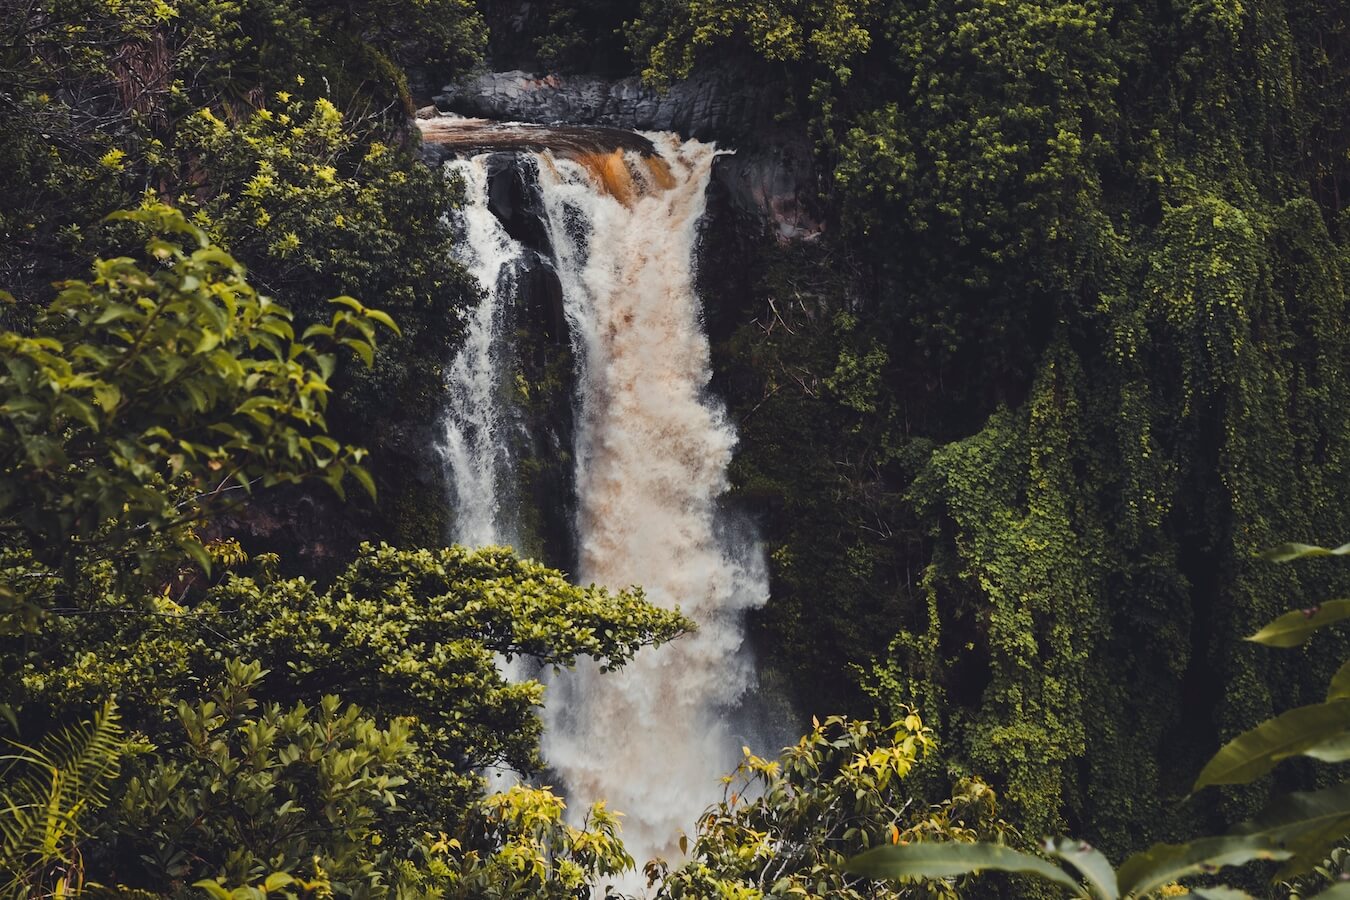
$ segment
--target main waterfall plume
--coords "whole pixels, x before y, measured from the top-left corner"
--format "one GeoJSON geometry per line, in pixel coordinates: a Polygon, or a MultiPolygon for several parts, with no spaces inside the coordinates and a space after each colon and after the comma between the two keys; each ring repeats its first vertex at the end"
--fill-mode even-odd
{"type": "Polygon", "coordinates": [[[733,767],[740,752],[728,716],[754,676],[742,647],[744,611],[764,601],[767,593],[756,547],[719,535],[716,513],[736,437],[720,406],[708,393],[709,349],[693,280],[694,247],[715,151],[711,145],[660,135],[655,140],[664,167],[632,166],[641,189],[630,199],[596,191],[592,173],[580,164],[558,161],[544,194],[582,371],[577,465],[581,580],[618,587],[637,582],[661,605],[679,605],[699,624],[699,632],[660,650],[640,654],[625,670],[607,675],[584,666],[549,685],[544,756],[565,778],[570,793],[586,801],[602,798],[628,814],[624,837],[636,858],[672,854],[680,829],[691,829],[699,813],[718,794],[718,777],[733,767]]]}
{"type": "MultiPolygon", "coordinates": [[[[695,246],[716,150],[714,145],[653,133],[653,155],[622,147],[609,151],[574,147],[565,152],[526,150],[537,163],[544,213],[577,367],[576,459],[578,579],[617,588],[640,584],[657,604],[681,607],[699,626],[697,632],[662,648],[645,651],[619,673],[602,673],[590,664],[556,676],[548,684],[543,752],[577,809],[599,798],[625,813],[624,839],[635,859],[677,856],[678,838],[719,795],[721,775],[735,767],[743,741],[733,721],[737,705],[753,680],[753,666],[743,642],[743,615],[768,596],[760,548],[719,510],[736,437],[720,403],[709,393],[710,353],[694,282],[695,246]]],[[[464,228],[466,239],[487,243],[466,256],[487,288],[486,304],[500,303],[501,267],[482,263],[511,256],[490,227],[464,228]]],[[[459,359],[500,360],[500,353],[472,349],[492,319],[481,309],[459,359]]],[[[457,363],[452,378],[466,381],[455,396],[489,396],[474,385],[485,374],[457,363]]],[[[467,416],[459,406],[452,410],[450,434],[481,431],[455,420],[467,416]]],[[[486,204],[486,190],[471,182],[469,205],[486,204]]],[[[482,441],[484,474],[500,463],[482,441]]],[[[468,486],[457,490],[458,502],[482,502],[468,486]]],[[[468,181],[475,177],[474,162],[457,164],[468,181]]],[[[478,515],[458,510],[462,521],[478,515]]]]}

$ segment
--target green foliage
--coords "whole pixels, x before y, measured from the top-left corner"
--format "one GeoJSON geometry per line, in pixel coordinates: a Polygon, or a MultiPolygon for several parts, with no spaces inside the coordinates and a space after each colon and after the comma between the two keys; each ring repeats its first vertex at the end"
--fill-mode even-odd
{"type": "Polygon", "coordinates": [[[1350,874],[1350,848],[1342,846],[1334,850],[1318,865],[1310,872],[1303,876],[1281,884],[1281,892],[1287,892],[1288,900],[1302,900],[1302,898],[1316,895],[1329,884],[1335,885],[1339,882],[1350,881],[1346,876],[1350,874]]]}
{"type": "Polygon", "coordinates": [[[108,802],[110,783],[117,777],[127,749],[114,700],[107,700],[91,721],[47,734],[34,748],[11,742],[15,752],[2,757],[4,789],[0,792],[0,874],[0,888],[7,896],[24,897],[65,896],[80,891],[84,875],[76,846],[92,820],[108,802]]]}
{"type": "MultiPolygon", "coordinates": [[[[394,0],[346,5],[300,0],[233,0],[229,2],[62,0],[58,2],[7,3],[0,19],[0,90],[5,115],[0,144],[10,164],[0,176],[9,203],[0,215],[0,281],[25,300],[41,292],[56,273],[69,271],[74,261],[103,251],[95,225],[104,215],[127,204],[148,187],[163,192],[190,191],[196,174],[190,150],[179,145],[179,126],[198,109],[212,106],[230,118],[243,118],[276,90],[301,91],[311,99],[326,95],[345,111],[405,139],[410,100],[398,63],[424,62],[459,70],[472,65],[480,57],[485,37],[483,23],[470,0],[394,0]]],[[[411,175],[414,165],[406,159],[401,170],[411,175]]]]}
{"type": "Polygon", "coordinates": [[[599,802],[578,828],[562,822],[563,802],[546,788],[518,787],[466,803],[440,824],[454,831],[411,835],[404,804],[419,747],[411,739],[413,718],[391,718],[384,727],[360,709],[325,695],[316,705],[259,703],[253,694],[266,690],[266,672],[258,663],[226,662],[222,673],[206,683],[216,688],[208,700],[178,703],[176,733],[166,733],[156,754],[132,766],[114,812],[96,841],[83,844],[84,864],[91,877],[158,896],[178,896],[182,884],[193,884],[215,897],[309,896],[485,898],[498,897],[578,898],[588,896],[595,879],[633,866],[618,839],[618,817],[599,802]]]}
{"type": "Polygon", "coordinates": [[[335,695],[323,696],[313,708],[302,702],[285,708],[273,702],[261,706],[250,694],[266,674],[259,665],[230,661],[211,699],[177,705],[179,735],[125,783],[112,836],[98,852],[140,862],[145,872],[137,879],[131,866],[118,866],[121,881],[167,892],[174,883],[209,878],[225,884],[247,884],[277,872],[323,878],[353,897],[381,896],[389,852],[379,835],[398,805],[397,789],[405,783],[405,763],[413,751],[408,720],[393,719],[383,728],[354,705],[344,706],[335,695]]]}
{"type": "MultiPolygon", "coordinates": [[[[742,441],[735,472],[740,498],[761,512],[770,544],[774,597],[759,624],[771,666],[790,666],[810,705],[841,658],[872,674],[872,689],[885,703],[927,709],[953,762],[991,777],[1020,823],[1052,833],[1075,821],[1112,854],[1232,822],[1259,810],[1265,784],[1229,790],[1181,807],[1165,802],[1219,745],[1272,713],[1321,699],[1329,663],[1267,656],[1236,640],[1273,616],[1276,596],[1341,591],[1346,575],[1322,564],[1294,573],[1257,565],[1253,555],[1279,537],[1342,530],[1347,498],[1345,219],[1345,123],[1326,104],[1344,101],[1345,9],[1322,3],[1270,0],[1241,4],[931,2],[852,4],[866,37],[830,60],[753,37],[755,4],[686,4],[668,18],[647,9],[646,62],[676,77],[684,59],[708,66],[720,55],[753,55],[796,88],[795,124],[815,137],[830,226],[814,248],[758,251],[742,330],[721,349],[742,441]],[[831,331],[842,310],[855,322],[850,338],[831,331]],[[794,252],[816,261],[807,277],[794,252]]],[[[783,34],[809,36],[840,4],[781,4],[783,34]]],[[[1276,772],[1289,788],[1302,774],[1276,772]]]]}
{"type": "Polygon", "coordinates": [[[841,82],[849,79],[848,61],[869,48],[872,37],[866,26],[875,19],[872,0],[829,0],[813,3],[797,3],[772,0],[732,3],[721,0],[682,0],[669,4],[644,3],[644,17],[631,32],[649,64],[643,75],[657,82],[689,76],[699,56],[730,40],[742,42],[759,55],[776,62],[795,63],[805,59],[830,67],[841,82]]]}
{"type": "MultiPolygon", "coordinates": [[[[1064,766],[1086,752],[1088,711],[1096,691],[1087,663],[1102,625],[1096,594],[1102,561],[1086,548],[1103,539],[1104,525],[1072,495],[1075,460],[1083,455],[1081,410],[1075,400],[1082,375],[1072,354],[1061,346],[1043,368],[1026,411],[996,413],[979,434],[938,450],[911,490],[921,516],[951,523],[961,556],[936,553],[924,581],[930,610],[944,605],[944,587],[978,610],[952,622],[964,632],[978,628],[989,682],[969,720],[953,713],[953,728],[970,748],[972,765],[998,779],[1029,830],[1058,828],[1056,804],[1045,802],[1059,793],[1064,766]]],[[[943,616],[929,616],[927,633],[901,633],[894,650],[910,649],[915,686],[940,682],[936,672],[974,650],[941,634],[943,616]]],[[[900,699],[943,710],[945,696],[936,692],[925,695],[902,681],[894,682],[900,699]]]]}
{"type": "Polygon", "coordinates": [[[1297,708],[1286,712],[1237,737],[1222,748],[1199,775],[1193,790],[1212,785],[1248,783],[1273,769],[1282,760],[1300,755],[1309,756],[1328,762],[1339,762],[1350,757],[1346,752],[1344,741],[1350,719],[1350,701],[1333,700],[1324,703],[1297,708]]]}
{"type": "MultiPolygon", "coordinates": [[[[400,65],[416,63],[445,79],[478,61],[484,45],[485,27],[471,0],[382,0],[376,3],[336,4],[298,0],[232,0],[228,2],[63,0],[4,4],[0,19],[0,152],[8,162],[0,178],[7,205],[0,212],[0,283],[20,301],[3,312],[6,326],[25,331],[49,298],[49,285],[93,257],[119,255],[118,232],[101,224],[108,213],[134,204],[149,192],[182,207],[251,273],[252,282],[295,313],[301,327],[328,319],[327,298],[343,294],[371,299],[397,317],[406,335],[379,354],[374,369],[340,366],[335,383],[342,397],[332,419],[337,438],[379,444],[385,462],[372,475],[394,495],[408,494],[411,447],[423,444],[407,425],[429,421],[440,381],[437,368],[475,291],[453,259],[444,211],[457,197],[446,175],[416,162],[407,82],[400,65]],[[243,194],[263,166],[277,169],[272,186],[254,201],[243,194]],[[225,122],[226,135],[212,134],[203,115],[225,122]],[[383,402],[392,393],[406,399],[402,409],[383,402]],[[246,217],[230,215],[239,206],[249,206],[246,217]],[[264,231],[257,223],[266,216],[275,223],[264,231]]],[[[389,537],[396,533],[396,517],[358,506],[345,517],[363,516],[366,535],[389,537]]]]}
{"type": "Polygon", "coordinates": [[[849,862],[849,869],[881,878],[910,879],[939,879],[990,870],[1033,875],[1071,891],[1072,895],[1090,900],[1117,900],[1121,897],[1148,895],[1187,876],[1211,873],[1223,867],[1242,865],[1255,860],[1279,859],[1287,855],[1273,846],[1268,840],[1239,837],[1201,839],[1186,845],[1159,844],[1126,860],[1117,872],[1100,866],[1100,854],[1085,845],[1062,840],[1047,842],[1044,853],[1070,863],[1090,881],[1091,889],[1083,886],[1066,871],[1042,859],[994,843],[931,848],[916,846],[880,848],[849,862]],[[1079,864],[1091,868],[1094,877],[1089,878],[1079,864]]]}
{"type": "MultiPolygon", "coordinates": [[[[147,629],[143,619],[107,614],[124,604],[111,596],[87,616],[55,621],[31,651],[20,677],[25,695],[19,715],[40,721],[79,699],[100,697],[115,690],[139,711],[133,723],[163,749],[183,744],[180,730],[166,726],[168,712],[198,703],[202,684],[214,682],[230,657],[254,660],[266,671],[252,675],[254,697],[287,712],[336,693],[383,722],[405,721],[415,748],[399,758],[406,801],[390,826],[407,840],[456,825],[480,791],[482,768],[506,764],[526,773],[536,769],[542,687],[537,681],[507,682],[496,667],[495,655],[527,655],[545,665],[568,666],[583,655],[616,669],[642,647],[671,639],[692,625],[678,613],[652,607],[638,591],[616,593],[572,586],[560,574],[501,549],[400,551],[367,546],[327,591],[304,579],[261,581],[234,575],[201,600],[180,605],[164,597],[149,613],[156,627],[147,629]]],[[[231,873],[237,879],[266,873],[260,870],[231,873]]]]}
{"type": "MultiPolygon", "coordinates": [[[[257,108],[228,122],[207,107],[184,119],[179,132],[180,151],[195,160],[199,171],[188,199],[207,230],[248,265],[252,277],[286,302],[303,323],[322,318],[325,298],[337,294],[380,298],[381,305],[404,326],[404,335],[381,352],[369,377],[346,372],[350,388],[343,394],[342,405],[362,422],[383,413],[387,395],[411,396],[422,384],[437,378],[435,365],[458,333],[459,312],[478,291],[455,261],[446,210],[463,201],[458,188],[438,172],[413,164],[407,150],[385,142],[370,123],[352,119],[324,97],[308,103],[283,90],[257,108]]],[[[413,418],[431,413],[424,403],[401,412],[413,418]]]]}
{"type": "MultiPolygon", "coordinates": [[[[932,443],[911,440],[905,432],[908,409],[887,388],[897,365],[885,348],[884,338],[857,317],[834,309],[837,297],[851,287],[832,270],[835,261],[820,248],[794,246],[777,249],[750,273],[757,318],[714,347],[716,370],[725,374],[741,438],[730,472],[739,500],[755,511],[763,525],[773,596],[769,605],[750,619],[758,640],[770,650],[758,656],[761,683],[790,695],[808,712],[851,710],[860,715],[871,706],[858,683],[896,631],[896,607],[910,608],[906,585],[913,571],[908,557],[918,539],[896,481],[878,479],[879,472],[911,472],[926,461],[932,443]]],[[[712,308],[741,299],[713,294],[712,308]]],[[[706,290],[718,290],[721,272],[711,272],[706,290]]]]}
{"type": "MultiPolygon", "coordinates": [[[[1114,873],[1102,855],[1083,844],[1061,839],[1046,842],[1045,854],[1071,864],[1092,886],[1089,891],[1061,870],[1041,860],[992,843],[952,847],[942,854],[915,847],[883,847],[850,861],[845,869],[876,877],[938,879],[989,869],[1014,872],[1027,872],[1071,889],[1076,896],[1112,900],[1125,896],[1141,897],[1189,876],[1210,874],[1223,867],[1244,865],[1255,860],[1287,860],[1275,879],[1305,875],[1335,850],[1350,832],[1350,780],[1316,792],[1295,792],[1278,797],[1253,819],[1243,823],[1226,836],[1202,838],[1179,844],[1158,844],[1127,858],[1114,873]]],[[[1332,763],[1344,761],[1350,732],[1350,705],[1334,696],[1323,704],[1292,710],[1234,738],[1214,756],[1198,777],[1194,790],[1217,784],[1249,783],[1265,774],[1281,761],[1301,754],[1332,763]]],[[[1315,547],[1301,548],[1286,546],[1266,555],[1284,561],[1305,556],[1333,554],[1315,547]]],[[[1270,624],[1251,639],[1271,631],[1270,624]]],[[[1293,646],[1277,640],[1275,646],[1293,646]]]]}
{"type": "Polygon", "coordinates": [[[633,863],[618,838],[618,815],[598,802],[588,812],[580,828],[563,822],[564,802],[549,790],[518,785],[487,797],[471,811],[460,838],[429,834],[420,846],[426,861],[417,866],[405,865],[401,872],[400,890],[407,896],[443,897],[447,900],[503,900],[525,897],[553,900],[579,900],[592,896],[592,887],[600,877],[632,869],[633,863]]]}
{"type": "Polygon", "coordinates": [[[688,861],[670,871],[660,862],[647,873],[661,884],[659,896],[674,898],[769,898],[810,897],[833,898],[955,896],[952,890],[929,890],[923,885],[894,893],[866,878],[848,876],[838,868],[848,856],[873,846],[913,842],[918,846],[975,841],[1009,833],[1008,825],[997,819],[994,792],[976,779],[958,782],[950,799],[931,807],[916,805],[908,776],[935,744],[931,733],[912,712],[889,727],[834,716],[821,721],[776,760],[766,760],[745,751],[745,759],[727,781],[726,797],[701,818],[688,861]]]}
{"type": "Polygon", "coordinates": [[[878,879],[942,879],[989,870],[1032,874],[1058,884],[1077,889],[1077,882],[1055,866],[1041,859],[999,844],[976,844],[972,846],[941,844],[933,845],[920,843],[897,848],[884,847],[861,855],[849,862],[846,870],[878,879]]]}
{"type": "Polygon", "coordinates": [[[548,5],[547,18],[534,42],[540,59],[552,71],[574,71],[626,74],[632,69],[626,47],[623,28],[641,12],[642,0],[558,0],[548,5]]]}
{"type": "Polygon", "coordinates": [[[209,560],[192,528],[235,491],[319,477],[340,492],[348,475],[374,489],[359,462],[364,452],[327,437],[324,413],[337,356],[324,345],[342,345],[369,359],[378,324],[392,325],[387,316],[342,297],[330,321],[297,338],[287,311],[252,288],[238,263],[170,207],[154,204],[115,217],[142,227],[150,234],[142,261],[127,256],[96,261],[92,281],[65,281],[56,300],[38,316],[33,335],[0,331],[0,414],[7,424],[0,439],[0,520],[5,524],[7,553],[27,556],[46,569],[19,574],[11,562],[4,575],[11,594],[5,627],[11,630],[52,599],[71,599],[77,566],[118,555],[148,572],[162,555],[165,540],[209,569],[209,560]],[[46,586],[19,588],[20,580],[46,586]]]}
{"type": "Polygon", "coordinates": [[[1325,626],[1350,618],[1350,600],[1332,600],[1308,609],[1292,611],[1281,616],[1249,638],[1253,642],[1275,647],[1288,648],[1299,646],[1317,630],[1325,626]]]}

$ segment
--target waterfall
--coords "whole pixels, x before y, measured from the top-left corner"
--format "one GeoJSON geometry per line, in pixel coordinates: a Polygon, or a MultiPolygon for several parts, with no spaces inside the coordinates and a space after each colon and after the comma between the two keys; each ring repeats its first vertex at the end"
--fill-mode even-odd
{"type": "Polygon", "coordinates": [[[451,214],[458,234],[457,256],[483,289],[483,296],[467,324],[463,344],[451,363],[448,378],[448,405],[442,448],[452,489],[455,520],[451,537],[455,542],[472,548],[514,542],[501,511],[509,506],[514,489],[511,477],[510,443],[506,433],[509,409],[503,397],[505,371],[510,354],[503,332],[523,250],[488,208],[488,177],[484,156],[468,160],[452,160],[446,166],[463,180],[467,204],[451,214]]]}
{"type": "MultiPolygon", "coordinates": [[[[509,510],[515,494],[509,434],[510,410],[505,394],[507,370],[511,356],[506,326],[524,251],[488,208],[488,177],[485,156],[467,160],[452,160],[445,165],[463,181],[467,204],[451,213],[458,238],[456,256],[482,287],[482,296],[466,326],[463,344],[451,362],[447,378],[448,402],[441,449],[453,495],[454,521],[451,540],[472,548],[515,543],[509,510]]],[[[491,767],[482,773],[493,790],[503,790],[518,782],[519,774],[508,767],[491,767]]],[[[498,653],[496,666],[506,679],[519,682],[530,675],[525,659],[508,660],[498,653]]]]}
{"type": "MultiPolygon", "coordinates": [[[[587,662],[548,681],[543,756],[560,777],[574,813],[600,798],[624,813],[623,840],[639,864],[651,857],[677,858],[680,833],[692,831],[700,813],[721,795],[720,777],[736,766],[743,742],[734,722],[737,705],[753,681],[753,667],[743,643],[743,615],[768,597],[761,550],[719,510],[736,436],[721,404],[709,393],[710,353],[694,282],[695,247],[716,149],[710,144],[654,133],[654,156],[630,150],[535,154],[547,228],[577,367],[576,489],[579,581],[619,588],[640,584],[653,603],[682,608],[699,630],[659,649],[641,651],[623,671],[604,674],[587,662]]],[[[454,372],[457,397],[499,397],[491,383],[502,353],[472,346],[492,329],[489,307],[508,286],[500,274],[511,249],[486,221],[465,233],[482,244],[465,257],[488,290],[454,372]]],[[[505,465],[490,436],[501,410],[472,415],[455,406],[456,432],[484,475],[505,465]]],[[[478,483],[461,488],[456,477],[456,498],[476,502],[478,483]]],[[[482,164],[456,162],[459,172],[476,177],[482,164]]],[[[636,874],[620,887],[633,891],[642,881],[636,874]]],[[[484,193],[471,183],[470,204],[484,193]]],[[[465,219],[480,222],[472,206],[465,219]]]]}

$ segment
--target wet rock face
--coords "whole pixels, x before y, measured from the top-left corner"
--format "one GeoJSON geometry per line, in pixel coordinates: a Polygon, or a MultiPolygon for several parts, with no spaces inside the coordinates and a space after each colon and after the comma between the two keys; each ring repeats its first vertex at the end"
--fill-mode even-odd
{"type": "Polygon", "coordinates": [[[510,309],[512,367],[516,377],[517,402],[511,406],[511,458],[527,462],[518,474],[513,529],[526,544],[520,550],[569,571],[576,569],[577,552],[572,524],[576,508],[574,468],[570,450],[573,444],[575,377],[561,284],[555,267],[537,165],[531,154],[507,151],[492,154],[487,161],[488,207],[511,237],[529,249],[517,260],[511,276],[514,288],[510,309]]]}
{"type": "Polygon", "coordinates": [[[629,130],[600,126],[546,125],[514,122],[505,123],[487,119],[443,116],[437,111],[431,117],[418,119],[417,126],[422,138],[420,149],[422,159],[429,165],[440,164],[451,158],[471,156],[483,153],[522,151],[542,152],[547,150],[566,156],[611,152],[616,149],[630,150],[649,157],[656,152],[654,146],[648,138],[629,130]]]}
{"type": "Polygon", "coordinates": [[[768,224],[774,236],[780,241],[809,240],[819,235],[824,228],[820,212],[814,160],[809,143],[803,138],[786,140],[782,143],[719,158],[713,172],[714,180],[726,189],[727,201],[733,213],[743,218],[758,219],[768,224]]]}
{"type": "Polygon", "coordinates": [[[577,505],[574,462],[571,452],[575,438],[575,370],[564,311],[562,288],[551,258],[534,251],[523,256],[516,274],[516,299],[512,314],[515,324],[516,369],[527,387],[515,410],[516,426],[513,430],[513,457],[521,462],[517,487],[519,494],[517,533],[530,543],[526,551],[565,571],[576,571],[578,554],[573,524],[577,505]]]}
{"type": "Polygon", "coordinates": [[[488,207],[513,239],[546,256],[552,252],[546,226],[542,194],[538,184],[538,174],[531,159],[519,153],[493,153],[487,161],[488,193],[488,207]]]}

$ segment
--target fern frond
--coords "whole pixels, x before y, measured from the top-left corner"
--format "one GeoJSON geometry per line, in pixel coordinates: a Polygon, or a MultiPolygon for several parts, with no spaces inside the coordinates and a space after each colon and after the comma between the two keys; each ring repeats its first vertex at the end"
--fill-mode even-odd
{"type": "Polygon", "coordinates": [[[4,777],[9,783],[0,793],[0,871],[10,876],[1,886],[7,890],[28,879],[62,857],[79,837],[81,818],[107,805],[109,784],[117,777],[126,747],[115,700],[109,699],[90,721],[47,735],[35,748],[10,742],[17,752],[0,758],[10,763],[4,777]]]}

